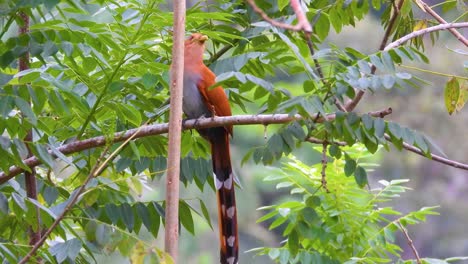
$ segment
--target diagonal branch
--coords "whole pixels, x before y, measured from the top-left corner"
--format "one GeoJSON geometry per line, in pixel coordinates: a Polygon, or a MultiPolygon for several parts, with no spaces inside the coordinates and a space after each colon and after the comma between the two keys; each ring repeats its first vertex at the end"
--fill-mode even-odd
{"type": "MultiPolygon", "coordinates": [[[[468,170],[468,164],[466,164],[452,160],[433,154],[430,154],[432,160],[436,161],[443,164],[456,168],[466,170],[468,170]]],[[[404,142],[403,143],[403,148],[409,151],[417,154],[421,156],[426,157],[426,156],[423,151],[411,145],[404,142]]],[[[389,141],[391,141],[391,137],[387,134],[383,136],[389,141]]]]}
{"type": "Polygon", "coordinates": [[[418,252],[415,247],[413,242],[408,233],[407,229],[402,225],[400,221],[397,221],[398,225],[405,236],[405,237],[407,240],[408,244],[412,250],[414,255],[415,255],[416,261],[417,264],[422,264],[422,262],[418,253],[418,252]]]}
{"type": "Polygon", "coordinates": [[[255,0],[246,0],[247,2],[257,14],[258,14],[266,21],[272,25],[281,28],[288,30],[295,31],[302,31],[310,33],[312,32],[312,28],[305,15],[302,11],[300,5],[299,0],[291,0],[291,6],[295,12],[298,22],[296,25],[292,25],[280,22],[275,20],[271,18],[260,8],[256,5],[255,0]]]}
{"type": "MultiPolygon", "coordinates": [[[[401,9],[405,0],[399,0],[398,5],[394,7],[394,10],[392,15],[390,19],[382,40],[379,47],[379,50],[383,50],[385,47],[392,32],[401,9]]],[[[359,90],[354,98],[347,103],[345,107],[345,109],[349,112],[353,111],[364,95],[365,94],[364,90],[359,90]]],[[[371,74],[375,73],[377,68],[373,65],[372,64],[371,70],[371,74]]]]}
{"type": "MultiPolygon", "coordinates": [[[[448,22],[446,21],[433,10],[432,9],[431,7],[421,0],[416,0],[416,4],[424,11],[428,13],[438,21],[439,23],[444,24],[448,24],[448,22]]],[[[448,31],[454,35],[458,40],[466,46],[468,47],[468,40],[460,33],[454,28],[448,28],[448,31]]]]}
{"type": "Polygon", "coordinates": [[[45,232],[41,238],[35,243],[32,249],[28,252],[26,256],[21,259],[17,264],[26,264],[35,254],[40,247],[44,244],[48,237],[62,220],[65,216],[73,207],[78,201],[79,196],[82,194],[90,180],[98,175],[103,170],[99,170],[101,163],[100,163],[103,158],[107,152],[107,147],[101,154],[101,155],[89,174],[83,183],[70,201],[66,206],[59,216],[58,216],[52,224],[45,232]]]}
{"type": "Polygon", "coordinates": [[[397,47],[401,45],[407,41],[413,38],[436,31],[437,31],[456,28],[468,28],[468,22],[464,22],[462,23],[453,23],[441,24],[423,29],[416,31],[413,32],[393,42],[386,46],[384,50],[386,51],[397,47]]]}

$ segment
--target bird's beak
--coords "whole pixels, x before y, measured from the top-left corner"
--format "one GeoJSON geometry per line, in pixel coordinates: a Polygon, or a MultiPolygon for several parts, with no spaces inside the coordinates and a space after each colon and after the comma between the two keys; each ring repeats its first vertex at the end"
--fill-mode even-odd
{"type": "Polygon", "coordinates": [[[208,41],[208,37],[205,35],[203,35],[199,38],[199,42],[203,44],[207,39],[208,41]]]}

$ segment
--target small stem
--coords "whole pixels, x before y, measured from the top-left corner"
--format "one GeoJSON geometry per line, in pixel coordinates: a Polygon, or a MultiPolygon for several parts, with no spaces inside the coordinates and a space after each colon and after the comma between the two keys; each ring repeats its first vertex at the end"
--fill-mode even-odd
{"type": "MultiPolygon", "coordinates": [[[[391,18],[390,19],[382,40],[379,47],[379,51],[384,49],[394,27],[398,16],[405,0],[400,0],[397,6],[394,5],[394,10],[391,18]]],[[[354,98],[346,104],[345,108],[349,112],[353,111],[360,101],[364,95],[365,94],[364,90],[359,90],[354,98]]],[[[371,74],[375,74],[376,70],[377,69],[375,65],[372,65],[371,70],[371,74]]]]}
{"type": "Polygon", "coordinates": [[[416,31],[404,36],[401,38],[387,45],[384,49],[386,51],[397,47],[401,45],[407,41],[413,38],[436,31],[458,28],[467,28],[468,26],[468,22],[463,22],[465,23],[451,23],[441,24],[416,31]]]}
{"type": "MultiPolygon", "coordinates": [[[[423,10],[428,13],[433,17],[439,22],[442,24],[447,24],[448,22],[446,21],[440,16],[428,5],[423,1],[421,0],[416,0],[417,5],[420,7],[422,7],[423,10]]],[[[457,39],[467,47],[468,47],[468,40],[460,33],[454,28],[448,28],[448,31],[454,35],[457,39]]]]}
{"type": "Polygon", "coordinates": [[[397,221],[398,224],[401,230],[405,236],[408,243],[408,244],[412,250],[414,255],[416,259],[417,264],[422,264],[422,262],[416,249],[413,242],[408,233],[406,228],[402,225],[400,221],[397,221]]]}
{"type": "Polygon", "coordinates": [[[410,69],[422,72],[429,73],[434,74],[432,75],[437,75],[447,77],[453,77],[459,79],[468,80],[468,77],[461,76],[457,75],[450,74],[438,72],[433,71],[429,70],[423,69],[416,67],[405,65],[399,65],[399,67],[410,69]]]}
{"type": "Polygon", "coordinates": [[[327,186],[326,175],[326,170],[328,161],[327,156],[327,151],[328,143],[326,142],[324,142],[322,146],[323,146],[322,153],[322,158],[321,163],[322,161],[321,179],[321,184],[322,186],[328,194],[330,192],[327,186]]]}

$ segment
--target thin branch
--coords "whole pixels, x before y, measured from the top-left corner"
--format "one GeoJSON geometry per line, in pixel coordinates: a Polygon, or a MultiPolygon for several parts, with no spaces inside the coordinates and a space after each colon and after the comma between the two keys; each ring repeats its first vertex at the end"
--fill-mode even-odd
{"type": "Polygon", "coordinates": [[[211,56],[210,58],[206,63],[207,66],[211,65],[211,64],[217,60],[222,56],[228,51],[236,45],[239,40],[237,39],[236,39],[230,44],[232,45],[227,45],[222,48],[211,56]]]}
{"type": "MultiPolygon", "coordinates": [[[[163,124],[146,125],[136,128],[116,133],[111,137],[100,136],[83,140],[75,141],[57,148],[54,150],[67,155],[85,150],[103,146],[107,144],[112,144],[124,141],[133,138],[135,139],[150,136],[164,134],[168,132],[168,123],[161,123],[163,124]]],[[[264,125],[275,124],[282,124],[297,120],[302,120],[305,118],[300,115],[277,114],[271,115],[243,115],[223,117],[217,117],[198,119],[193,119],[184,121],[183,126],[183,130],[206,128],[231,125],[247,125],[260,124],[264,125]]],[[[7,173],[0,171],[0,184],[4,183],[15,176],[26,171],[18,166],[11,166],[7,173]]],[[[24,165],[30,168],[40,165],[43,162],[37,157],[33,157],[23,160],[24,165]]],[[[374,117],[383,117],[392,113],[392,109],[388,108],[382,110],[368,113],[374,117]]],[[[330,114],[326,116],[330,120],[335,120],[336,114],[330,114]]],[[[54,158],[57,158],[53,151],[49,150],[49,154],[54,158]]],[[[312,119],[319,114],[316,114],[308,119],[312,119]]],[[[316,122],[323,122],[323,117],[316,122]]]]}
{"type": "MultiPolygon", "coordinates": [[[[439,23],[444,24],[448,24],[448,22],[446,21],[440,16],[428,5],[423,1],[421,0],[416,0],[416,4],[424,11],[428,13],[438,21],[439,23]]],[[[447,28],[449,32],[453,34],[458,40],[466,46],[468,47],[468,40],[460,33],[454,28],[453,27],[451,28],[447,28]]]]}
{"type": "Polygon", "coordinates": [[[447,77],[451,78],[453,77],[458,79],[467,80],[468,82],[468,77],[457,75],[445,73],[434,71],[429,70],[416,67],[407,65],[400,64],[399,67],[401,67],[414,70],[417,71],[428,73],[435,75],[447,77]]]}
{"type": "Polygon", "coordinates": [[[408,233],[406,229],[401,223],[402,222],[398,221],[397,222],[401,230],[405,236],[407,240],[408,244],[412,250],[418,264],[422,264],[422,262],[416,249],[413,242],[408,233]]]}
{"type": "Polygon", "coordinates": [[[28,253],[18,264],[25,264],[35,253],[44,243],[48,237],[59,223],[63,220],[65,216],[72,208],[77,202],[79,197],[84,191],[87,185],[91,179],[100,175],[105,168],[116,156],[129,142],[133,140],[141,129],[143,129],[143,126],[136,129],[135,133],[129,137],[115,150],[110,154],[108,158],[101,163],[101,161],[104,157],[108,150],[111,144],[106,145],[106,146],[85,180],[78,190],[75,195],[70,201],[59,216],[56,219],[47,231],[43,235],[41,238],[28,253]]]}
{"type": "Polygon", "coordinates": [[[50,234],[51,234],[57,225],[62,221],[65,216],[72,208],[77,202],[79,197],[82,193],[91,179],[99,175],[100,170],[99,172],[98,168],[102,159],[107,152],[107,147],[103,152],[83,183],[70,201],[59,216],[55,220],[47,231],[43,235],[41,239],[35,243],[32,249],[28,253],[18,264],[27,264],[30,259],[45,242],[50,234]]]}
{"type": "Polygon", "coordinates": [[[321,145],[323,146],[322,151],[322,158],[321,163],[322,161],[321,179],[321,185],[325,190],[328,194],[330,192],[327,186],[326,175],[326,170],[328,161],[327,156],[327,151],[328,143],[325,142],[321,145]]]}
{"type": "Polygon", "coordinates": [[[465,22],[461,23],[453,23],[441,24],[423,29],[416,31],[413,32],[393,42],[386,46],[384,50],[386,51],[397,47],[401,45],[407,41],[413,38],[436,31],[444,30],[454,28],[467,28],[468,26],[468,22],[465,22]]]}
{"type": "Polygon", "coordinates": [[[317,144],[327,144],[331,145],[346,146],[347,144],[346,142],[336,141],[332,141],[324,140],[313,137],[309,137],[304,140],[310,143],[317,144]]]}
{"type": "MultiPolygon", "coordinates": [[[[257,6],[254,0],[246,0],[247,2],[257,14],[258,14],[266,21],[272,25],[284,29],[298,32],[299,31],[312,32],[312,28],[308,22],[308,21],[305,15],[299,16],[296,14],[297,20],[298,18],[298,22],[296,25],[292,25],[280,22],[277,21],[269,17],[262,9],[257,6]]],[[[291,5],[295,12],[300,9],[301,9],[300,5],[299,0],[291,0],[291,5]]]]}
{"type": "MultiPolygon", "coordinates": [[[[36,172],[34,168],[29,172],[25,172],[25,185],[28,198],[32,199],[37,200],[37,189],[36,172]]],[[[29,244],[33,245],[41,239],[40,219],[40,211],[38,206],[34,206],[35,208],[35,213],[37,230],[33,230],[32,226],[28,226],[29,240],[29,244]]],[[[24,12],[19,12],[19,17],[23,24],[19,27],[19,35],[24,35],[29,33],[29,16],[24,12]]],[[[20,71],[28,70],[30,57],[29,52],[27,52],[19,58],[18,67],[20,71]]],[[[27,157],[33,156],[29,143],[32,142],[32,130],[29,130],[23,140],[26,144],[27,148],[27,157]]],[[[24,117],[22,114],[22,118],[24,122],[24,117]]]]}
{"type": "MultiPolygon", "coordinates": [[[[384,50],[384,49],[394,27],[402,6],[405,0],[400,0],[397,6],[394,6],[394,10],[391,18],[390,19],[382,40],[379,47],[379,50],[384,50]]],[[[345,107],[348,112],[349,112],[353,111],[360,101],[364,95],[365,94],[364,90],[359,90],[354,98],[347,103],[345,107]]],[[[371,74],[373,74],[377,71],[375,65],[372,65],[371,70],[371,74]]]]}
{"type": "MultiPolygon", "coordinates": [[[[430,154],[431,159],[440,163],[456,168],[466,170],[468,170],[468,164],[466,164],[452,160],[433,154],[430,154]]],[[[425,153],[419,149],[411,145],[404,142],[403,143],[403,148],[409,151],[417,154],[421,156],[426,157],[425,153]]],[[[389,141],[391,141],[391,137],[387,134],[383,136],[389,141]]]]}
{"type": "Polygon", "coordinates": [[[168,158],[166,182],[166,214],[165,218],[166,222],[165,229],[165,250],[173,259],[177,264],[178,252],[179,224],[179,183],[180,165],[181,147],[182,113],[183,81],[184,77],[184,49],[185,19],[186,5],[185,1],[174,1],[174,42],[172,50],[173,60],[171,66],[170,106],[168,139],[168,158]]]}

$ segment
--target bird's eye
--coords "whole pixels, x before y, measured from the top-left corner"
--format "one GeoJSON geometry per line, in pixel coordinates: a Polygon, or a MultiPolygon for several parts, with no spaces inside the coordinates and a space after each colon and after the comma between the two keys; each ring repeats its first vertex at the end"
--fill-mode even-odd
{"type": "Polygon", "coordinates": [[[193,40],[193,38],[195,37],[192,36],[188,37],[188,40],[193,40]]]}

